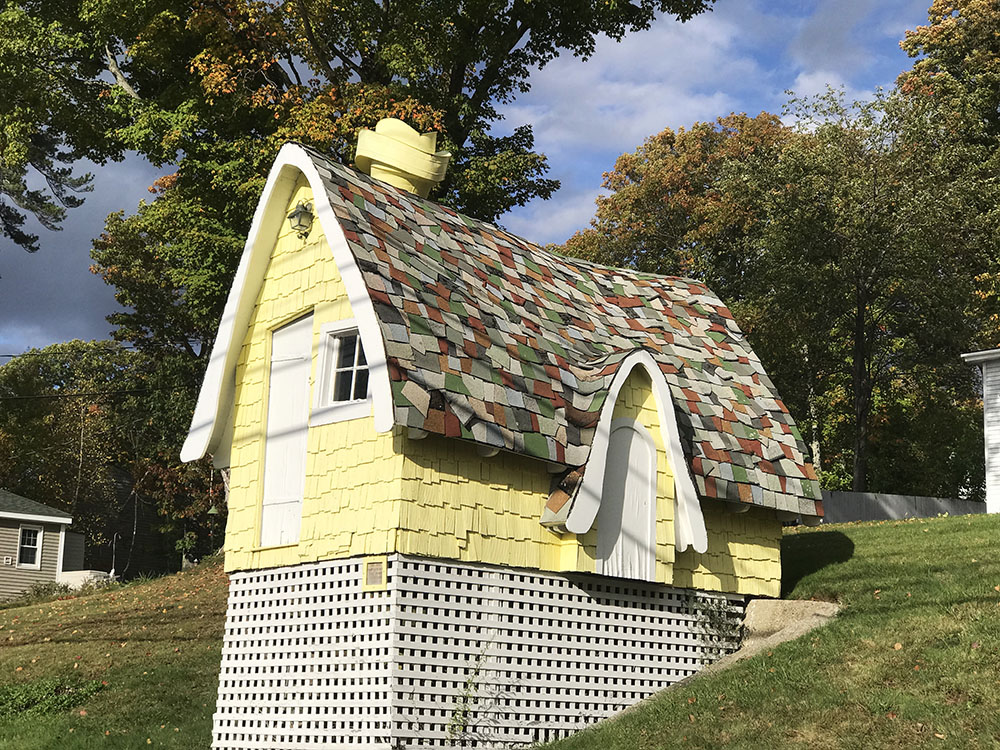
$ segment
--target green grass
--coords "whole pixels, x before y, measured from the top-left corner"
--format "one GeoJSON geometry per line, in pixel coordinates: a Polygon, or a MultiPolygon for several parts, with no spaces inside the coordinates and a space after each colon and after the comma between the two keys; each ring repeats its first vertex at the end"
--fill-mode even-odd
{"type": "MultiPolygon", "coordinates": [[[[846,608],[832,624],[721,673],[707,676],[664,694],[621,717],[553,745],[550,750],[653,750],[679,748],[943,748],[1000,747],[1000,558],[997,554],[1000,517],[979,516],[836,526],[789,532],[783,541],[783,572],[788,597],[839,600],[846,608]]],[[[78,597],[0,610],[0,746],[26,750],[163,747],[206,748],[210,742],[227,588],[220,562],[212,560],[188,572],[78,597]]]]}
{"type": "Polygon", "coordinates": [[[997,554],[1000,516],[969,516],[833,526],[788,532],[783,541],[783,574],[788,598],[835,600],[845,605],[841,615],[829,625],[718,674],[709,675],[661,695],[622,716],[550,746],[552,750],[645,750],[675,748],[818,748],[991,748],[1000,746],[1000,558],[997,554]]]}
{"type": "Polygon", "coordinates": [[[81,596],[0,609],[0,746],[29,750],[154,747],[188,749],[209,747],[228,583],[218,558],[180,574],[122,585],[81,596]]]}

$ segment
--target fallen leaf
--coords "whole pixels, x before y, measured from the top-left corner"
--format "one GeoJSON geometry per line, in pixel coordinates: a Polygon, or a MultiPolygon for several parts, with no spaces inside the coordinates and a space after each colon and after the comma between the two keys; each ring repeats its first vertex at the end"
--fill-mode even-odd
{"type": "Polygon", "coordinates": [[[979,649],[981,645],[980,642],[976,641],[971,644],[971,648],[974,650],[979,649]]]}
{"type": "Polygon", "coordinates": [[[898,715],[896,712],[890,712],[885,716],[890,719],[896,719],[898,715]]]}
{"type": "Polygon", "coordinates": [[[893,647],[897,651],[902,649],[903,647],[902,643],[896,642],[893,647]]]}
{"type": "Polygon", "coordinates": [[[688,699],[688,703],[690,704],[694,704],[696,701],[696,697],[689,697],[688,699]]]}

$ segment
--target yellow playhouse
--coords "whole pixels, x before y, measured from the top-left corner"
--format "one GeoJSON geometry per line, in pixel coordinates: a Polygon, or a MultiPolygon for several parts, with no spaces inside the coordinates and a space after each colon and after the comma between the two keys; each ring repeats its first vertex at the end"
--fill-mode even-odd
{"type": "Polygon", "coordinates": [[[282,149],[267,181],[227,303],[182,458],[189,461],[211,453],[217,466],[231,468],[226,558],[231,584],[213,748],[342,748],[508,747],[555,739],[648,696],[729,650],[747,596],[779,595],[781,521],[817,522],[822,513],[816,477],[794,422],[724,304],[697,281],[604,267],[553,254],[516,236],[419,197],[443,175],[447,156],[401,123],[386,121],[360,141],[357,165],[379,180],[291,143],[282,149]]]}

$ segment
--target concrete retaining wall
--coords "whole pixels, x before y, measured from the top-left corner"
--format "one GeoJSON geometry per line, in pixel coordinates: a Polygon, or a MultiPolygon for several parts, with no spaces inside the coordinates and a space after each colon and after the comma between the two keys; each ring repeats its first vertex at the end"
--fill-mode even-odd
{"type": "Polygon", "coordinates": [[[836,492],[823,491],[824,520],[828,523],[838,523],[852,521],[891,520],[919,517],[932,517],[940,515],[959,515],[984,513],[986,508],[984,503],[963,500],[875,493],[836,492]]]}

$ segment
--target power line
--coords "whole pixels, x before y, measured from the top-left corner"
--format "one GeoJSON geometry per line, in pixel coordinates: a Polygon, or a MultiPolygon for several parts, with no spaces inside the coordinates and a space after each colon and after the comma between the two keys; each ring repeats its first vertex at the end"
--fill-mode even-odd
{"type": "MultiPolygon", "coordinates": [[[[4,353],[0,354],[0,359],[13,359],[25,357],[48,357],[65,356],[65,352],[50,352],[42,350],[30,350],[22,353],[4,353]]],[[[137,351],[137,345],[130,343],[120,343],[108,341],[110,342],[94,342],[102,344],[101,348],[112,349],[122,349],[130,351],[137,351]]]]}
{"type": "Polygon", "coordinates": [[[184,386],[174,386],[172,387],[130,389],[115,391],[99,391],[28,395],[0,396],[0,401],[27,400],[42,400],[66,398],[85,398],[122,395],[136,395],[145,393],[169,391],[179,391],[190,390],[184,386]]]}

